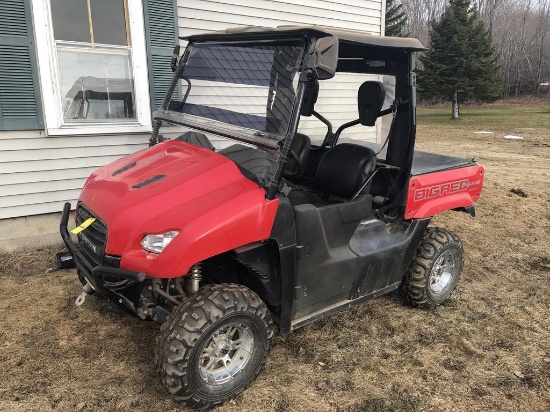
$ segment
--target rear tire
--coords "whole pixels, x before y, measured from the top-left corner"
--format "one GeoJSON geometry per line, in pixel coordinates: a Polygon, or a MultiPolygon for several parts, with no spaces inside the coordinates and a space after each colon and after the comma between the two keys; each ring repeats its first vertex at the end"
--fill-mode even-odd
{"type": "Polygon", "coordinates": [[[401,290],[407,302],[416,307],[423,307],[432,308],[445,302],[457,286],[463,267],[463,247],[459,237],[447,230],[440,228],[429,228],[424,235],[416,254],[403,280],[401,290]]]}
{"type": "Polygon", "coordinates": [[[243,286],[230,284],[206,285],[177,308],[167,321],[162,325],[156,348],[155,359],[158,374],[165,389],[178,400],[193,408],[208,409],[232,398],[238,395],[256,378],[265,362],[269,350],[272,333],[271,315],[265,304],[255,293],[243,286]]]}

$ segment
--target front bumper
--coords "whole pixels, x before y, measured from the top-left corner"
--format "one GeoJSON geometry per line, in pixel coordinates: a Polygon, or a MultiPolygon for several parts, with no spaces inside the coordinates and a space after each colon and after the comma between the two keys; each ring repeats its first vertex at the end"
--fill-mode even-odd
{"type": "Polygon", "coordinates": [[[145,273],[126,270],[109,266],[100,265],[96,266],[80,251],[79,247],[72,239],[68,230],[68,223],[71,204],[67,202],[64,206],[60,223],[60,233],[63,240],[68,249],[73,256],[76,266],[79,271],[81,276],[93,287],[93,289],[108,299],[129,309],[133,312],[137,312],[138,302],[132,301],[126,296],[111,289],[109,285],[113,283],[112,281],[106,282],[103,277],[108,275],[109,279],[123,280],[127,280],[139,283],[143,282],[146,278],[145,273]]]}

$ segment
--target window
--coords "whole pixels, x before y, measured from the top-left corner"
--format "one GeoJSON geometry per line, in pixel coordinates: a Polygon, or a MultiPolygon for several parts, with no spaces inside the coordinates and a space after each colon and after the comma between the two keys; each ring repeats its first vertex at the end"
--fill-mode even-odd
{"type": "Polygon", "coordinates": [[[168,109],[179,114],[173,117],[202,123],[205,128],[235,126],[242,132],[249,133],[242,128],[268,132],[276,141],[283,137],[288,129],[295,102],[298,70],[305,45],[302,41],[289,41],[262,45],[202,44],[193,45],[181,74],[183,89],[183,101],[172,99],[168,109]]]}
{"type": "Polygon", "coordinates": [[[150,131],[150,119],[143,19],[143,12],[140,1],[128,0],[37,0],[33,1],[40,74],[42,82],[46,122],[48,134],[108,133],[142,131],[150,131]]]}
{"type": "Polygon", "coordinates": [[[125,0],[51,0],[51,8],[59,77],[59,85],[61,92],[63,117],[65,122],[113,119],[135,119],[131,61],[131,42],[128,30],[127,5],[125,0]]]}

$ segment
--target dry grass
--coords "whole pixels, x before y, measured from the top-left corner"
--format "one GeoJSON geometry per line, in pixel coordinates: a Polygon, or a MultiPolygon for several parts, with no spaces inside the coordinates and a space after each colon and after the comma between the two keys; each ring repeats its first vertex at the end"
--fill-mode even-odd
{"type": "MultiPolygon", "coordinates": [[[[501,126],[495,135],[474,135],[480,124],[449,123],[430,120],[430,111],[424,108],[419,119],[419,147],[424,150],[475,157],[487,168],[485,188],[475,221],[465,214],[449,213],[437,217],[434,223],[455,230],[465,243],[466,259],[462,280],[449,303],[431,312],[406,307],[397,295],[383,297],[314,324],[285,337],[276,336],[268,363],[257,381],[243,395],[219,409],[225,411],[484,411],[546,411],[550,409],[550,238],[550,139],[546,125],[532,125],[527,115],[513,127],[501,126]],[[525,141],[502,140],[503,133],[523,134],[525,141]],[[528,197],[512,194],[511,189],[522,189],[528,197]]],[[[56,248],[19,254],[0,254],[0,411],[178,411],[183,409],[164,393],[153,373],[153,349],[158,329],[155,324],[141,322],[96,297],[89,297],[82,308],[72,305],[81,288],[73,270],[45,274],[56,248]]]]}

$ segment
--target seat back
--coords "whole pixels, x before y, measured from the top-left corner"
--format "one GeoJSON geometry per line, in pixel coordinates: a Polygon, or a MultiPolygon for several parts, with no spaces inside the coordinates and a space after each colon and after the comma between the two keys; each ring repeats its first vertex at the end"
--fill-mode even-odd
{"type": "MultiPolygon", "coordinates": [[[[315,178],[315,186],[326,194],[334,195],[348,199],[351,199],[375,170],[376,154],[373,150],[367,147],[349,143],[342,143],[328,150],[322,158],[319,164],[315,178]]],[[[360,194],[364,194],[368,193],[371,185],[367,185],[360,194]]]]}
{"type": "Polygon", "coordinates": [[[290,157],[286,164],[283,172],[283,176],[292,180],[299,180],[302,176],[305,170],[311,146],[311,140],[307,135],[299,133],[295,133],[292,143],[291,150],[296,154],[297,158],[290,157]]]}
{"type": "Polygon", "coordinates": [[[383,83],[378,81],[365,81],[360,87],[358,91],[358,104],[359,120],[362,125],[367,126],[374,126],[382,108],[385,100],[385,89],[383,83]]]}

